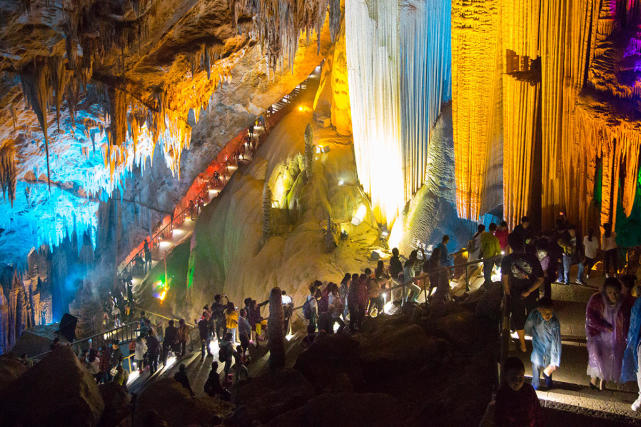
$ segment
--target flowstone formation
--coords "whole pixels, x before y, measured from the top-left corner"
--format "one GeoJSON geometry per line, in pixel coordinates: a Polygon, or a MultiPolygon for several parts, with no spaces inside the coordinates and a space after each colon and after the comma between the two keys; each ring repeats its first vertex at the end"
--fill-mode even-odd
{"type": "Polygon", "coordinates": [[[355,155],[359,178],[366,192],[370,195],[377,220],[390,226],[405,204],[424,182],[430,130],[436,122],[442,102],[447,101],[451,96],[450,77],[450,3],[432,0],[400,1],[380,1],[346,0],[345,15],[348,77],[355,155]]]}

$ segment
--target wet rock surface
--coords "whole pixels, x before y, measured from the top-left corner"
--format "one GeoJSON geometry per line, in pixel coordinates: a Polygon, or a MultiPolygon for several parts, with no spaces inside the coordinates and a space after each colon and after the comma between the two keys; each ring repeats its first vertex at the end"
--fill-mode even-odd
{"type": "Polygon", "coordinates": [[[193,425],[204,426],[212,426],[220,424],[223,418],[232,413],[232,405],[219,399],[206,396],[200,397],[191,397],[188,391],[172,378],[164,378],[153,383],[138,397],[134,419],[134,426],[146,426],[150,425],[159,426],[163,425],[174,426],[189,426],[193,425]]]}
{"type": "Polygon", "coordinates": [[[85,369],[69,347],[60,347],[48,355],[41,361],[7,386],[0,396],[0,425],[7,426],[93,426],[98,424],[104,407],[104,403],[95,380],[85,369]]]}
{"type": "Polygon", "coordinates": [[[299,355],[292,371],[281,371],[280,376],[268,375],[254,379],[239,388],[235,401],[246,408],[244,422],[258,421],[270,426],[319,425],[362,425],[457,426],[478,425],[488,403],[495,383],[496,325],[474,315],[474,308],[453,304],[438,310],[430,310],[423,306],[403,314],[367,319],[363,327],[363,332],[352,335],[342,334],[319,336],[312,345],[299,355]],[[303,400],[301,390],[311,390],[303,400]]]}

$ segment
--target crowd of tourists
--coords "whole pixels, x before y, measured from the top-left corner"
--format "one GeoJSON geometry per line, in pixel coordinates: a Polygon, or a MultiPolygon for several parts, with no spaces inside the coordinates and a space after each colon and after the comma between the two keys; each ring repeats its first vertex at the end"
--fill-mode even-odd
{"type": "MultiPolygon", "coordinates": [[[[532,382],[528,385],[524,380],[524,365],[518,357],[509,358],[503,365],[504,382],[496,397],[495,419],[497,425],[542,425],[539,403],[534,390],[544,387],[548,389],[553,387],[552,375],[561,365],[561,325],[555,313],[551,290],[552,283],[585,285],[597,261],[603,260],[603,278],[592,282],[596,291],[587,302],[585,323],[588,359],[587,374],[590,378],[590,388],[597,391],[603,390],[606,382],[621,383],[637,380],[641,391],[641,378],[638,359],[641,329],[641,300],[634,300],[639,294],[636,285],[639,262],[637,248],[626,251],[626,263],[622,263],[614,232],[606,223],[603,236],[597,236],[592,229],[581,239],[577,228],[565,222],[561,214],[554,231],[536,235],[531,228],[527,217],[510,233],[494,233],[500,246],[486,255],[501,252],[492,258],[492,267],[500,260],[503,291],[510,318],[510,328],[517,333],[519,351],[527,352],[525,337],[527,333],[532,339],[531,363],[532,367],[532,382]],[[570,267],[578,263],[577,276],[572,280],[570,267]]],[[[631,406],[635,412],[641,407],[641,396],[631,406]]],[[[483,231],[479,225],[479,232],[473,238],[480,242],[483,231]]],[[[489,260],[483,255],[485,266],[489,260]]]]}

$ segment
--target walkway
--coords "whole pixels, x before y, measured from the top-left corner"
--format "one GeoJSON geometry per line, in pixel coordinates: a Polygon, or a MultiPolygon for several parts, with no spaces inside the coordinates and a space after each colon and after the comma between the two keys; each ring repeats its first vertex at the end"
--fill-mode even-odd
{"type": "Polygon", "coordinates": [[[253,127],[253,132],[250,136],[249,129],[244,129],[225,146],[218,154],[216,158],[194,181],[192,185],[176,208],[173,217],[167,216],[159,227],[149,238],[151,254],[151,268],[144,269],[144,241],[134,248],[117,269],[117,275],[123,280],[131,277],[135,295],[137,287],[145,281],[152,270],[160,263],[164,262],[174,248],[191,238],[197,220],[201,210],[198,206],[199,199],[202,198],[202,206],[206,206],[221,193],[239,166],[251,162],[254,153],[262,143],[273,128],[287,115],[298,99],[307,89],[307,79],[269,108],[272,110],[264,113],[264,127],[257,120],[253,127]],[[219,173],[220,181],[216,184],[215,173],[219,173]],[[189,206],[191,201],[194,207],[189,206]]]}
{"type": "MultiPolygon", "coordinates": [[[[598,289],[605,278],[600,272],[594,272],[586,285],[564,285],[556,283],[552,285],[552,298],[554,302],[556,314],[561,324],[562,346],[561,367],[553,376],[555,387],[548,391],[536,391],[545,406],[559,408],[567,411],[606,417],[611,420],[615,417],[623,422],[634,420],[641,420],[641,414],[631,411],[630,405],[638,395],[637,385],[633,382],[622,385],[607,383],[605,391],[596,391],[589,388],[589,378],[586,373],[588,356],[587,355],[585,331],[585,311],[588,300],[598,289]]],[[[531,364],[529,359],[531,344],[528,340],[528,353],[519,352],[514,339],[509,354],[521,358],[526,367],[526,377],[531,377],[531,364]]],[[[571,277],[576,277],[576,266],[573,267],[571,277]]]]}

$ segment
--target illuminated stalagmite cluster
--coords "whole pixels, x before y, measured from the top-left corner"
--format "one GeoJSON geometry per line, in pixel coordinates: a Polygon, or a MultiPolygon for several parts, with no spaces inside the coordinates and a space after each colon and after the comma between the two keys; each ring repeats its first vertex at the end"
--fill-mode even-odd
{"type": "Polygon", "coordinates": [[[424,181],[429,133],[439,114],[441,103],[450,97],[450,11],[448,3],[434,0],[367,1],[361,0],[346,0],[345,16],[348,74],[355,156],[360,180],[371,199],[378,221],[391,224],[405,204],[424,181]]]}

